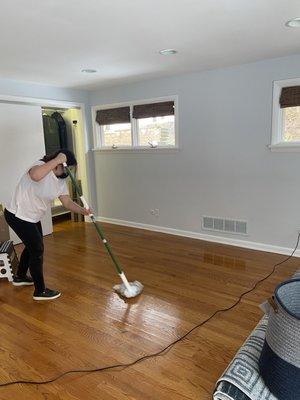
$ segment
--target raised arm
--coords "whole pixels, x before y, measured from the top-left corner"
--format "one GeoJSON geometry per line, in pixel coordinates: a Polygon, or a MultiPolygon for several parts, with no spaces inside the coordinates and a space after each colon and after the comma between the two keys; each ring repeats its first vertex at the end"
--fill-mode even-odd
{"type": "Polygon", "coordinates": [[[62,164],[66,162],[66,158],[65,154],[61,153],[59,153],[56,158],[45,163],[45,164],[32,167],[29,171],[30,178],[34,181],[38,182],[39,181],[45,177],[50,171],[57,167],[57,165],[62,164]]]}

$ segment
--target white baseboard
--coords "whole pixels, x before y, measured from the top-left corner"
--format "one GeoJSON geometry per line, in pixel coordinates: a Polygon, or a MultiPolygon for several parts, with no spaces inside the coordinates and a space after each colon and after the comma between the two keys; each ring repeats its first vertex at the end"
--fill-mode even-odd
{"type": "MultiPolygon", "coordinates": [[[[255,242],[232,238],[231,237],[217,236],[202,233],[171,228],[154,225],[138,223],[138,222],[131,221],[102,217],[96,217],[96,221],[102,222],[148,230],[163,233],[197,239],[206,241],[219,243],[234,246],[246,248],[256,250],[281,254],[288,255],[292,254],[293,248],[287,248],[263,243],[255,242]]],[[[300,249],[295,252],[294,256],[300,257],[300,249]]]]}

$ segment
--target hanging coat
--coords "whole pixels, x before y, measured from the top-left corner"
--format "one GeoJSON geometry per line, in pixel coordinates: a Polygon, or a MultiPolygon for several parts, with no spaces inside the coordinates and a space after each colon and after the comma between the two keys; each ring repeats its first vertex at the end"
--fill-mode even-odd
{"type": "Polygon", "coordinates": [[[59,112],[54,112],[51,116],[57,122],[59,129],[60,148],[68,148],[67,129],[66,124],[62,116],[59,112]]]}

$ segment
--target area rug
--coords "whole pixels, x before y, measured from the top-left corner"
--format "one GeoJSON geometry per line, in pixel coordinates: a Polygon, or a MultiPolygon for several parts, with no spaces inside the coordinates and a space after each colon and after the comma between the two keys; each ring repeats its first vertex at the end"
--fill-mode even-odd
{"type": "MultiPolygon", "coordinates": [[[[235,356],[223,374],[217,382],[213,397],[214,400],[278,400],[269,391],[259,374],[258,361],[263,347],[268,320],[268,316],[264,316],[252,332],[235,356]]],[[[294,278],[300,278],[300,270],[298,270],[294,276],[294,278]]]]}

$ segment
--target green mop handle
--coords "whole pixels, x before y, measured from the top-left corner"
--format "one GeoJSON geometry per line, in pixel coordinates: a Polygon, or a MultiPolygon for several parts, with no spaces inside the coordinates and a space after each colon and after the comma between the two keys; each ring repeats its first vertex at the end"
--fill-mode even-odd
{"type": "MultiPolygon", "coordinates": [[[[94,215],[92,213],[88,216],[92,219],[91,220],[95,227],[98,234],[106,248],[107,251],[111,257],[115,267],[119,275],[122,277],[121,275],[125,275],[124,274],[120,265],[109,244],[105,237],[103,232],[99,225],[96,222],[94,215]]],[[[68,167],[66,163],[63,163],[63,165],[71,179],[73,185],[84,206],[84,208],[88,209],[90,208],[82,193],[78,184],[75,178],[68,167]]]]}

